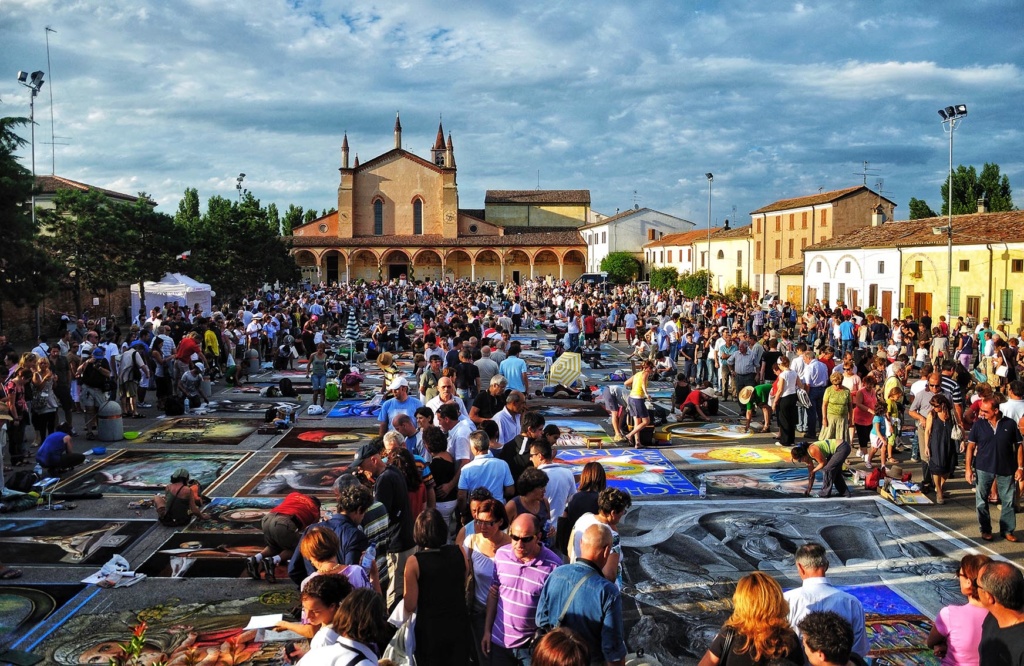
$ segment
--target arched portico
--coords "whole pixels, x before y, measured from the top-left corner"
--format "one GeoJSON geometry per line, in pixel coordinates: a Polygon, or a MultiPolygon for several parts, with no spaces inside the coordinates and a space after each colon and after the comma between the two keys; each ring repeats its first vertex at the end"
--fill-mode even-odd
{"type": "Polygon", "coordinates": [[[561,270],[561,262],[557,253],[553,250],[549,248],[539,250],[534,256],[533,265],[533,270],[531,274],[531,278],[536,276],[559,275],[561,270]]]}
{"type": "Polygon", "coordinates": [[[381,279],[385,280],[399,279],[403,276],[410,281],[415,280],[412,269],[413,264],[407,252],[400,249],[392,249],[384,252],[380,262],[380,271],[381,279]]]}
{"type": "Polygon", "coordinates": [[[463,277],[470,277],[473,273],[473,259],[467,251],[460,249],[453,249],[448,251],[444,259],[444,277],[456,280],[463,277]]]}
{"type": "Polygon", "coordinates": [[[360,249],[352,252],[348,266],[348,280],[360,280],[371,281],[379,279],[379,262],[377,256],[373,251],[366,249],[360,249]]]}
{"type": "Polygon", "coordinates": [[[505,255],[502,270],[501,282],[510,279],[518,285],[522,280],[533,277],[533,264],[528,254],[522,250],[516,249],[510,249],[505,255]]]}
{"type": "Polygon", "coordinates": [[[560,279],[573,281],[580,277],[586,270],[586,257],[580,250],[572,249],[565,252],[562,258],[561,267],[560,279]]]}
{"type": "Polygon", "coordinates": [[[424,280],[440,281],[443,277],[443,260],[439,251],[432,249],[422,249],[413,255],[413,270],[417,280],[424,280]]]}
{"type": "Polygon", "coordinates": [[[502,278],[501,259],[496,251],[488,249],[484,249],[477,252],[474,258],[473,269],[471,279],[490,280],[500,282],[502,278]]]}
{"type": "Polygon", "coordinates": [[[322,279],[319,263],[316,256],[312,251],[306,250],[300,250],[294,253],[294,258],[300,270],[302,280],[311,284],[319,284],[322,279]]]}

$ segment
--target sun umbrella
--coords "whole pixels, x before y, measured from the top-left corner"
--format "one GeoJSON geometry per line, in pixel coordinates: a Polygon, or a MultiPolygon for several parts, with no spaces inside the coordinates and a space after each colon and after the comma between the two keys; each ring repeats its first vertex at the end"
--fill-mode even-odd
{"type": "Polygon", "coordinates": [[[577,380],[581,373],[581,355],[573,352],[564,352],[552,365],[549,372],[549,383],[561,384],[564,386],[569,386],[577,380]]]}

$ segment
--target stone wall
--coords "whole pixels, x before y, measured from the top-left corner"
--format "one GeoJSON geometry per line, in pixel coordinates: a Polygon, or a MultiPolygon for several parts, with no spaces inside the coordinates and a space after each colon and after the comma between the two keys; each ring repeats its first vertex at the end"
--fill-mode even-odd
{"type": "MultiPolygon", "coordinates": [[[[14,307],[10,302],[2,302],[0,306],[0,329],[18,349],[31,347],[37,335],[37,309],[28,307],[14,307]]],[[[83,315],[87,315],[89,319],[116,316],[118,321],[122,323],[129,320],[130,298],[130,288],[125,286],[108,293],[86,293],[82,295],[83,315]]],[[[39,329],[42,333],[52,337],[56,334],[60,326],[60,315],[66,312],[75,319],[75,300],[72,292],[62,290],[57,296],[43,300],[38,309],[38,319],[39,329]]]]}

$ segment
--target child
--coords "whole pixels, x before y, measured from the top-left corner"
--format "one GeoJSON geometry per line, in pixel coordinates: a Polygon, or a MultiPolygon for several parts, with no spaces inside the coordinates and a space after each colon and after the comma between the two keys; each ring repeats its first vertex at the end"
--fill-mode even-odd
{"type": "Polygon", "coordinates": [[[882,450],[887,466],[897,463],[893,456],[893,445],[895,440],[893,424],[888,413],[888,405],[880,400],[875,406],[869,447],[863,458],[868,468],[872,467],[872,457],[876,451],[882,450]]]}
{"type": "Polygon", "coordinates": [[[321,647],[337,641],[338,636],[332,627],[332,620],[339,604],[352,591],[353,586],[344,574],[324,574],[316,573],[303,581],[300,597],[302,606],[301,623],[283,621],[278,623],[274,629],[291,631],[311,640],[310,649],[321,647]]]}
{"type": "Polygon", "coordinates": [[[915,354],[914,367],[919,370],[929,361],[929,342],[922,340],[918,342],[918,347],[915,354]]]}
{"type": "Polygon", "coordinates": [[[679,373],[676,377],[676,383],[674,387],[673,405],[680,408],[682,404],[686,399],[692,390],[688,379],[684,373],[679,373]]]}
{"type": "Polygon", "coordinates": [[[903,400],[903,390],[898,386],[891,389],[885,400],[886,416],[892,428],[892,441],[887,452],[887,464],[892,464],[893,454],[898,438],[899,430],[901,426],[900,419],[900,410],[903,400]]]}

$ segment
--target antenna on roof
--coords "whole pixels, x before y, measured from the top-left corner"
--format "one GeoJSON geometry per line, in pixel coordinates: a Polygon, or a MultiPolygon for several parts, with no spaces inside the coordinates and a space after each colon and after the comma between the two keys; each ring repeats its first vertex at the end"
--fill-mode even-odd
{"type": "Polygon", "coordinates": [[[639,210],[639,203],[643,198],[638,195],[638,191],[634,189],[632,194],[633,206],[634,210],[639,210]]]}
{"type": "Polygon", "coordinates": [[[858,175],[862,176],[863,184],[866,187],[868,175],[877,175],[880,170],[878,169],[869,168],[869,161],[862,161],[862,172],[854,172],[853,176],[854,175],[858,175]]]}

